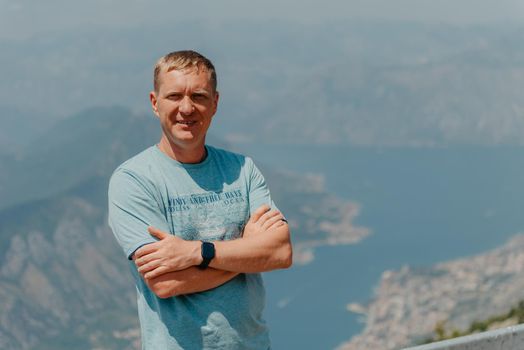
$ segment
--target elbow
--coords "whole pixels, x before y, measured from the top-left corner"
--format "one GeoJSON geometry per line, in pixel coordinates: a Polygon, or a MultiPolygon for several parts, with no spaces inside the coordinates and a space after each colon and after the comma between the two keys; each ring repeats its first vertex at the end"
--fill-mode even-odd
{"type": "Polygon", "coordinates": [[[290,268],[292,266],[293,260],[293,254],[289,228],[288,228],[286,224],[286,229],[287,227],[285,238],[283,243],[280,248],[280,254],[279,252],[280,260],[280,264],[279,268],[284,269],[290,268]]]}
{"type": "Polygon", "coordinates": [[[292,266],[293,258],[292,247],[290,242],[289,244],[283,247],[282,250],[281,260],[281,264],[280,268],[282,269],[286,269],[291,267],[292,266]]]}
{"type": "Polygon", "coordinates": [[[146,283],[147,285],[150,289],[158,298],[162,299],[166,299],[172,297],[177,296],[180,294],[177,290],[175,286],[171,284],[155,281],[152,279],[150,280],[146,279],[146,283]]]}
{"type": "Polygon", "coordinates": [[[256,268],[244,271],[248,273],[262,272],[266,272],[275,270],[280,269],[286,269],[292,267],[292,252],[291,245],[287,246],[281,246],[273,251],[270,255],[263,259],[264,263],[262,264],[261,268],[256,268]]]}
{"type": "Polygon", "coordinates": [[[291,268],[293,260],[293,255],[292,246],[290,238],[289,229],[286,233],[285,239],[283,239],[278,248],[276,252],[277,256],[276,255],[276,260],[278,265],[277,268],[284,269],[291,268]]]}
{"type": "Polygon", "coordinates": [[[286,259],[282,268],[285,269],[287,269],[291,267],[293,262],[292,257],[292,253],[287,260],[286,259]]]}
{"type": "Polygon", "coordinates": [[[165,299],[176,296],[178,295],[176,293],[172,293],[171,291],[165,289],[163,290],[153,290],[153,291],[158,298],[163,299],[165,299]]]}

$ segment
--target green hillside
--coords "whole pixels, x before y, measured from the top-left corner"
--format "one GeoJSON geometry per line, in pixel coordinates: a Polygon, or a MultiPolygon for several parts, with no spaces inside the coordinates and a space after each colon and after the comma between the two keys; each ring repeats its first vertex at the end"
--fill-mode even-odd
{"type": "Polygon", "coordinates": [[[507,312],[502,314],[491,316],[483,320],[475,321],[465,330],[462,330],[450,327],[444,321],[437,324],[434,331],[434,336],[425,340],[420,344],[425,344],[464,336],[472,334],[509,326],[524,323],[524,301],[520,301],[517,305],[513,307],[507,312]]]}

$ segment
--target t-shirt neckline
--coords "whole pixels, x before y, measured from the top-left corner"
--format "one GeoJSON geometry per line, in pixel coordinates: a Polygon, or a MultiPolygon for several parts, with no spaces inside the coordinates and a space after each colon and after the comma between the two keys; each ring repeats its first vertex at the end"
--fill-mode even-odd
{"type": "Polygon", "coordinates": [[[205,145],[206,152],[207,154],[204,160],[198,163],[183,163],[174,159],[170,157],[159,149],[158,144],[152,146],[154,153],[164,160],[175,166],[180,167],[187,169],[193,169],[202,167],[208,164],[212,157],[212,153],[209,146],[205,145]]]}

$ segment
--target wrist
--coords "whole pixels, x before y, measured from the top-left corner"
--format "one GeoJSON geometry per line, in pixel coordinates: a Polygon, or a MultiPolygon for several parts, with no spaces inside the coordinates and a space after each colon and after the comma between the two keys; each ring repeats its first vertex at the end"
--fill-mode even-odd
{"type": "Polygon", "coordinates": [[[201,252],[201,241],[191,241],[192,243],[191,253],[192,261],[192,265],[194,266],[198,266],[202,263],[203,259],[201,252]]]}
{"type": "Polygon", "coordinates": [[[211,242],[201,241],[201,253],[202,261],[200,265],[197,266],[201,269],[205,269],[209,266],[210,262],[214,259],[215,255],[215,248],[214,243],[211,242]]]}

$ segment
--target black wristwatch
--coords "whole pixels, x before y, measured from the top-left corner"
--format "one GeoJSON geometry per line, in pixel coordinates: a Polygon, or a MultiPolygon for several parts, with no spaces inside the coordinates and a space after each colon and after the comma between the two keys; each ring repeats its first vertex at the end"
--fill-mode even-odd
{"type": "Polygon", "coordinates": [[[200,269],[206,269],[208,266],[210,262],[215,256],[215,249],[214,244],[210,242],[206,242],[202,241],[201,249],[201,253],[203,261],[202,262],[199,266],[200,269]]]}

